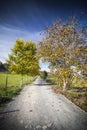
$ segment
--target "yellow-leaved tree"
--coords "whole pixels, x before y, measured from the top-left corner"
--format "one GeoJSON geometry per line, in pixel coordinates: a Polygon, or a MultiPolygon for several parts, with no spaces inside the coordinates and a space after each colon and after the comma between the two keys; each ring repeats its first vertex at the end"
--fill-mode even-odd
{"type": "MultiPolygon", "coordinates": [[[[24,74],[30,75],[33,76],[38,75],[39,71],[39,64],[38,60],[36,56],[36,46],[34,42],[32,41],[27,41],[25,42],[21,39],[17,39],[15,42],[14,46],[11,50],[11,54],[8,55],[7,63],[9,64],[9,71],[13,73],[17,73],[22,75],[22,78],[24,74]]],[[[23,83],[23,78],[22,81],[23,83]]]]}
{"type": "Polygon", "coordinates": [[[55,74],[56,79],[57,77],[58,84],[62,86],[64,91],[67,88],[71,87],[71,82],[74,75],[71,68],[73,67],[71,66],[78,67],[81,72],[83,73],[87,70],[86,65],[87,67],[87,43],[86,45],[87,40],[85,40],[84,33],[82,33],[82,27],[79,26],[79,28],[78,28],[79,22],[74,17],[70,17],[64,24],[61,19],[54,23],[51,27],[47,27],[45,30],[45,36],[42,41],[38,44],[38,57],[43,59],[44,62],[49,62],[50,66],[54,72],[55,74]]]}

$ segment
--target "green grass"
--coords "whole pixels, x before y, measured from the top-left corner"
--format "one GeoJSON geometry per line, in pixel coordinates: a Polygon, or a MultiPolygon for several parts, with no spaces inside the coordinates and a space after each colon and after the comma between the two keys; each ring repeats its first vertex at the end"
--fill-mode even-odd
{"type": "Polygon", "coordinates": [[[12,87],[8,87],[5,91],[5,89],[0,89],[0,104],[1,104],[9,100],[14,96],[18,94],[22,88],[15,86],[10,86],[12,87]]]}
{"type": "Polygon", "coordinates": [[[48,75],[46,79],[46,83],[47,82],[52,85],[55,85],[56,84],[56,80],[55,79],[52,75],[48,75]]]}
{"type": "MultiPolygon", "coordinates": [[[[20,85],[22,80],[22,76],[17,74],[13,75],[14,74],[8,74],[8,86],[15,86],[13,85],[18,86],[20,85]]],[[[0,73],[0,87],[5,87],[6,83],[6,74],[4,73],[0,73]]],[[[25,84],[27,80],[27,76],[25,74],[23,77],[23,84],[25,84]]],[[[30,77],[28,75],[28,81],[30,81],[30,77]]]]}
{"type": "MultiPolygon", "coordinates": [[[[7,87],[6,89],[6,78],[7,74],[5,73],[0,73],[0,104],[8,100],[9,100],[14,96],[19,93],[20,90],[22,89],[21,84],[22,80],[22,76],[17,74],[13,75],[14,74],[8,74],[8,78],[7,87]]],[[[33,81],[33,78],[29,76],[27,77],[25,74],[23,77],[23,86],[30,83],[31,81],[32,79],[33,81]]]]}

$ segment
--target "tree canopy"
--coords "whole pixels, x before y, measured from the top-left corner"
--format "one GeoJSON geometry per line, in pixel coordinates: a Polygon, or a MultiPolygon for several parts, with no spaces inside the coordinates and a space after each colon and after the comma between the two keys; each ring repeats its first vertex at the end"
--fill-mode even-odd
{"type": "Polygon", "coordinates": [[[11,54],[8,55],[8,59],[7,62],[9,65],[9,71],[10,71],[13,73],[25,74],[30,75],[34,76],[32,75],[37,75],[39,72],[39,65],[38,61],[36,57],[36,46],[34,42],[32,41],[27,41],[25,42],[21,39],[17,39],[15,42],[14,46],[11,50],[11,54]]]}
{"type": "Polygon", "coordinates": [[[75,18],[71,18],[64,23],[63,23],[61,19],[56,22],[50,27],[46,27],[45,32],[45,36],[42,41],[41,40],[38,46],[38,57],[43,59],[44,63],[46,61],[50,63],[50,64],[49,68],[54,71],[55,74],[57,78],[58,82],[58,84],[62,84],[63,87],[66,88],[66,86],[70,86],[70,81],[71,81],[73,77],[73,73],[71,67],[74,66],[79,70],[77,71],[81,71],[81,73],[85,74],[87,71],[87,46],[86,33],[85,29],[82,31],[82,27],[79,26],[79,24],[78,20],[74,19],[75,18]],[[85,33],[82,33],[84,32],[85,30],[85,33]]]}

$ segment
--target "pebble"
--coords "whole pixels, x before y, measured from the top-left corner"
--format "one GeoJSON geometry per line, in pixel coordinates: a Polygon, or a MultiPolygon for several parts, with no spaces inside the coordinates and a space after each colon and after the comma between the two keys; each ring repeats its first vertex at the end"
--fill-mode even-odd
{"type": "Polygon", "coordinates": [[[29,111],[32,112],[32,110],[29,111]]]}
{"type": "Polygon", "coordinates": [[[52,124],[53,123],[51,123],[47,125],[49,129],[50,127],[51,129],[52,124]]]}
{"type": "Polygon", "coordinates": [[[43,130],[47,130],[47,126],[43,126],[43,128],[42,126],[43,130]]]}
{"type": "Polygon", "coordinates": [[[36,130],[42,130],[41,126],[39,125],[37,125],[36,128],[36,130]]]}
{"type": "Polygon", "coordinates": [[[25,128],[26,130],[28,127],[28,125],[26,125],[25,128]]]}
{"type": "Polygon", "coordinates": [[[23,124],[23,120],[21,120],[20,123],[23,124]]]}

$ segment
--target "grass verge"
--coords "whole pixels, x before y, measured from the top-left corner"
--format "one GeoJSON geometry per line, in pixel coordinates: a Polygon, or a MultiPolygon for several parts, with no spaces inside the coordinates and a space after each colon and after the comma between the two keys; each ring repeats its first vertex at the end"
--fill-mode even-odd
{"type": "MultiPolygon", "coordinates": [[[[24,87],[21,87],[21,78],[22,80],[21,75],[19,75],[15,74],[17,75],[8,74],[8,78],[7,87],[6,86],[6,74],[4,73],[0,73],[0,106],[7,101],[11,100],[12,98],[13,97],[19,93],[22,89],[24,87]]],[[[32,77],[28,76],[28,78],[25,74],[23,77],[23,86],[24,86],[30,83],[34,80],[35,80],[35,77],[32,77]]]]}
{"type": "Polygon", "coordinates": [[[52,84],[52,88],[54,92],[63,94],[64,96],[65,94],[65,98],[66,97],[70,100],[75,104],[81,108],[85,111],[87,112],[87,87],[77,87],[69,89],[70,90],[63,91],[62,88],[58,87],[58,85],[56,85],[54,78],[50,78],[50,77],[46,80],[50,85],[50,83],[54,83],[55,85],[52,84]]]}
{"type": "Polygon", "coordinates": [[[62,94],[66,96],[64,97],[66,97],[70,100],[75,104],[81,108],[85,111],[87,112],[87,88],[79,90],[80,89],[76,90],[78,89],[72,89],[64,91],[62,91],[62,89],[57,86],[52,86],[53,91],[57,93],[61,93],[62,94]]]}
{"type": "Polygon", "coordinates": [[[1,88],[3,89],[0,88],[0,104],[1,104],[7,101],[11,100],[12,97],[16,95],[20,92],[22,88],[20,88],[17,86],[11,86],[6,89],[1,88]]]}

